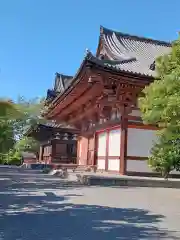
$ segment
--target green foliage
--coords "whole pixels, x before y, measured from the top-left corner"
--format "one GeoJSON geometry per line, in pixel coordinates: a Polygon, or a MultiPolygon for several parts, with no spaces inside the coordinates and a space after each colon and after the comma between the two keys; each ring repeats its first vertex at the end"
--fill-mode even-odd
{"type": "Polygon", "coordinates": [[[6,100],[0,100],[0,118],[6,118],[10,120],[18,118],[22,116],[22,112],[20,112],[18,108],[16,107],[18,106],[10,101],[6,100]]]}
{"type": "Polygon", "coordinates": [[[0,154],[0,160],[1,164],[5,164],[5,163],[9,165],[21,165],[22,161],[22,157],[21,153],[14,150],[15,149],[10,149],[7,153],[3,154],[0,154]]]}
{"type": "Polygon", "coordinates": [[[8,152],[13,146],[15,142],[14,137],[13,125],[12,125],[11,121],[4,119],[1,118],[0,121],[0,153],[4,154],[8,152]]]}
{"type": "Polygon", "coordinates": [[[139,99],[139,105],[142,112],[142,116],[145,123],[157,124],[160,126],[166,127],[170,125],[179,125],[180,123],[180,64],[180,38],[174,42],[172,48],[172,52],[167,55],[158,58],[156,62],[156,70],[159,74],[157,79],[143,90],[144,96],[139,99]]]}
{"type": "Polygon", "coordinates": [[[17,142],[14,147],[15,151],[20,153],[25,152],[31,152],[37,155],[39,150],[39,142],[32,138],[28,137],[24,137],[18,141],[17,142]]]}
{"type": "Polygon", "coordinates": [[[180,169],[180,147],[179,149],[180,139],[178,138],[180,135],[180,129],[175,128],[173,129],[166,128],[161,131],[160,130],[160,134],[158,142],[156,142],[151,150],[151,154],[152,154],[149,158],[149,164],[152,169],[158,172],[160,172],[163,177],[167,178],[170,172],[175,169],[175,170],[179,171],[180,169]]]}
{"type": "Polygon", "coordinates": [[[37,156],[39,149],[39,143],[35,140],[31,138],[24,137],[24,134],[29,127],[35,124],[42,123],[46,121],[41,117],[41,112],[44,106],[44,100],[42,99],[36,98],[28,100],[22,97],[19,97],[14,105],[12,102],[4,100],[0,101],[0,163],[16,164],[20,164],[22,159],[22,152],[26,151],[35,153],[37,156]]]}
{"type": "Polygon", "coordinates": [[[41,113],[44,107],[44,99],[40,98],[36,98],[28,100],[23,97],[19,97],[16,103],[19,110],[19,111],[24,113],[23,116],[20,117],[13,121],[14,128],[15,134],[18,138],[19,139],[21,139],[26,131],[31,126],[36,124],[45,122],[46,121],[42,118],[41,113]]]}
{"type": "Polygon", "coordinates": [[[159,57],[156,62],[156,70],[158,74],[158,78],[152,83],[143,90],[143,96],[139,98],[139,105],[142,113],[142,117],[145,123],[151,124],[155,124],[164,129],[160,133],[159,141],[153,146],[152,151],[152,155],[149,159],[149,163],[152,168],[157,171],[162,173],[162,175],[166,177],[172,169],[178,170],[180,165],[180,152],[178,147],[180,142],[179,143],[180,135],[180,38],[172,44],[172,50],[169,54],[159,57]]]}

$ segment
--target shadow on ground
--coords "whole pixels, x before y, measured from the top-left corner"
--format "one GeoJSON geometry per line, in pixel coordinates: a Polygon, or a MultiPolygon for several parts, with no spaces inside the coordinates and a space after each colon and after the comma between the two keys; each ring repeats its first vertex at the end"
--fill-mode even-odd
{"type": "Polygon", "coordinates": [[[141,239],[174,239],[168,232],[159,230],[157,226],[159,222],[163,219],[163,216],[150,214],[147,210],[139,209],[113,208],[94,205],[86,205],[82,204],[78,205],[63,202],[73,195],[56,196],[50,192],[43,196],[18,196],[18,194],[1,194],[0,197],[1,201],[0,222],[0,239],[7,240],[53,240],[57,239],[66,240],[82,240],[80,239],[93,240],[100,239],[107,240],[120,239],[118,240],[141,239]]]}
{"type": "Polygon", "coordinates": [[[10,180],[0,181],[0,239],[5,240],[86,240],[116,240],[161,239],[177,239],[172,236],[173,233],[158,228],[159,223],[164,220],[164,216],[153,214],[143,209],[129,208],[114,208],[96,205],[74,204],[70,203],[72,197],[81,196],[74,194],[66,194],[61,191],[62,194],[57,196],[54,193],[56,189],[64,189],[77,187],[72,184],[48,177],[38,175],[26,172],[26,174],[14,171],[9,170],[8,174],[0,174],[0,177],[10,178],[10,180]]]}
{"type": "Polygon", "coordinates": [[[36,190],[54,189],[55,190],[68,189],[66,188],[71,189],[81,187],[83,186],[77,182],[68,180],[63,180],[58,177],[54,177],[47,174],[43,174],[38,171],[21,169],[6,169],[6,173],[5,171],[4,173],[0,167],[0,179],[4,179],[5,180],[3,184],[6,186],[6,190],[12,191],[18,189],[23,189],[23,191],[36,190]],[[6,181],[7,177],[8,178],[10,179],[6,181]]]}

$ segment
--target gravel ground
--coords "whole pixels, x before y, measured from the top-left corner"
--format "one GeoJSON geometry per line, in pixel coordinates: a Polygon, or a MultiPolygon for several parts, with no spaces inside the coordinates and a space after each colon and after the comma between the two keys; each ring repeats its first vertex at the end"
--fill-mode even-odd
{"type": "Polygon", "coordinates": [[[43,175],[31,170],[18,170],[18,168],[0,168],[0,240],[99,240],[103,240],[156,239],[180,239],[180,191],[176,189],[132,188],[98,187],[85,187],[55,178],[51,176],[43,175]]]}

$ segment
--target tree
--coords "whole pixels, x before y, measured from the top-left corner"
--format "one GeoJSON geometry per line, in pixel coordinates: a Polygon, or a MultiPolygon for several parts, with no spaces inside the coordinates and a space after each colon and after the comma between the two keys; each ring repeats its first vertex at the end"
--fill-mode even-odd
{"type": "Polygon", "coordinates": [[[14,138],[13,127],[10,121],[2,120],[1,118],[0,123],[0,153],[6,153],[11,148],[14,144],[14,138]]]}
{"type": "Polygon", "coordinates": [[[10,101],[4,100],[0,100],[0,118],[5,118],[3,117],[10,119],[16,119],[17,117],[21,117],[22,113],[23,112],[20,112],[17,108],[16,104],[14,104],[10,101]]]}
{"type": "Polygon", "coordinates": [[[42,98],[36,98],[30,99],[28,100],[23,97],[18,97],[16,104],[17,104],[17,108],[18,108],[20,112],[23,112],[23,116],[21,116],[13,121],[14,131],[15,134],[17,139],[22,139],[24,134],[30,126],[40,123],[46,122],[44,118],[42,118],[41,114],[44,108],[44,99],[42,98]]]}
{"type": "Polygon", "coordinates": [[[15,162],[16,164],[21,161],[23,152],[33,152],[38,158],[39,146],[39,142],[32,138],[28,137],[24,135],[29,128],[34,125],[45,122],[45,121],[46,120],[41,117],[41,113],[44,108],[44,99],[40,98],[26,99],[23,97],[19,97],[16,102],[18,110],[21,112],[23,112],[23,116],[21,116],[18,118],[12,121],[14,132],[16,138],[16,142],[14,145],[13,149],[11,149],[8,159],[10,159],[11,163],[15,162]]]}
{"type": "Polygon", "coordinates": [[[16,105],[17,104],[12,103],[12,101],[5,100],[1,99],[3,100],[0,100],[0,162],[3,163],[5,157],[8,152],[13,146],[15,142],[14,134],[14,130],[12,122],[17,118],[19,118],[23,115],[22,112],[19,111],[16,105]]]}
{"type": "Polygon", "coordinates": [[[17,162],[21,161],[22,153],[24,151],[31,151],[37,154],[39,149],[38,148],[38,143],[33,139],[24,137],[24,134],[29,127],[35,124],[42,123],[45,121],[41,116],[41,112],[44,107],[44,99],[36,98],[28,100],[23,97],[19,97],[15,104],[9,101],[4,100],[0,101],[0,162],[13,162],[18,163],[17,162]]]}
{"type": "Polygon", "coordinates": [[[159,139],[152,149],[152,156],[149,160],[150,164],[156,171],[167,172],[162,174],[166,175],[173,169],[179,169],[179,164],[180,162],[178,146],[177,142],[179,142],[180,136],[180,38],[172,43],[172,50],[169,54],[159,57],[156,61],[156,70],[158,74],[157,79],[143,90],[143,96],[139,99],[139,103],[142,113],[142,117],[145,123],[155,124],[162,128],[159,134],[159,139]]]}
{"type": "Polygon", "coordinates": [[[179,128],[173,130],[172,128],[170,132],[169,129],[165,128],[160,132],[161,134],[159,137],[159,141],[155,143],[151,150],[151,154],[152,154],[149,158],[149,164],[152,168],[154,170],[161,173],[161,174],[164,178],[168,178],[169,173],[173,170],[175,169],[179,171],[180,169],[180,147],[179,149],[180,140],[179,136],[180,136],[179,128]]]}
{"type": "Polygon", "coordinates": [[[30,152],[34,153],[38,158],[39,146],[40,148],[39,142],[34,139],[30,137],[23,137],[21,140],[17,141],[17,142],[14,147],[15,151],[20,153],[21,155],[22,153],[23,152],[30,152]]]}
{"type": "Polygon", "coordinates": [[[158,74],[158,78],[152,83],[143,90],[144,96],[139,99],[139,102],[142,113],[143,120],[147,123],[157,124],[161,127],[167,127],[170,125],[180,125],[180,94],[180,38],[172,44],[172,51],[167,55],[158,58],[156,62],[156,70],[158,74]]]}
{"type": "Polygon", "coordinates": [[[14,136],[13,127],[10,120],[0,119],[0,163],[3,163],[5,161],[4,158],[5,156],[11,148],[13,148],[15,141],[14,136]]]}

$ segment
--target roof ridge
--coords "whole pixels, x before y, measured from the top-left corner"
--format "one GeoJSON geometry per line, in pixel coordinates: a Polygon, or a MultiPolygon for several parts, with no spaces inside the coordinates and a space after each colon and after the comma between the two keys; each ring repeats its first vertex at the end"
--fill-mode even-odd
{"type": "Polygon", "coordinates": [[[154,39],[146,37],[144,37],[133,35],[127,33],[123,33],[119,31],[117,31],[103,27],[104,26],[100,26],[100,35],[102,36],[104,34],[110,33],[110,34],[114,33],[123,37],[131,39],[143,41],[150,42],[161,45],[169,46],[169,47],[171,46],[171,42],[169,42],[161,40],[154,39]]]}
{"type": "Polygon", "coordinates": [[[73,78],[73,76],[68,75],[57,72],[56,71],[55,75],[60,77],[67,78],[73,78]]]}

